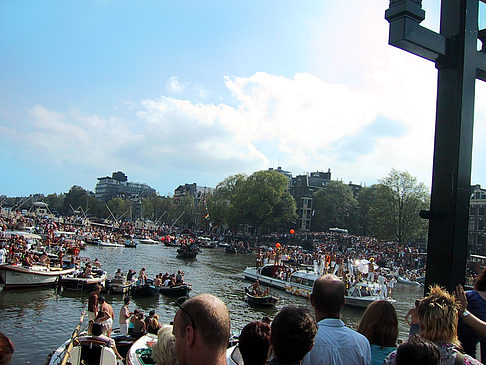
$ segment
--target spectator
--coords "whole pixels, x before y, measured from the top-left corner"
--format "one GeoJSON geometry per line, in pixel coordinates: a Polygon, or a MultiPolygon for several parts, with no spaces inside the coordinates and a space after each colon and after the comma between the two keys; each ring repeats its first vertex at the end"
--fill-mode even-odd
{"type": "Polygon", "coordinates": [[[157,333],[158,337],[158,341],[153,345],[152,350],[152,357],[157,365],[177,365],[177,360],[175,346],[175,337],[172,332],[173,332],[173,326],[169,325],[163,325],[157,333]]]}
{"type": "MultiPolygon", "coordinates": [[[[482,363],[468,355],[462,354],[459,340],[457,336],[458,308],[460,308],[460,303],[456,301],[454,296],[438,286],[432,286],[429,295],[420,301],[418,310],[421,329],[419,336],[435,343],[440,351],[440,365],[452,365],[457,363],[471,365],[478,365],[482,363]]],[[[396,351],[389,354],[383,364],[386,365],[396,365],[396,351]]]]}
{"type": "Polygon", "coordinates": [[[180,365],[195,365],[199,364],[226,365],[226,350],[230,335],[230,319],[227,307],[219,298],[209,294],[201,294],[187,300],[183,303],[176,302],[180,308],[176,314],[174,320],[173,332],[176,339],[176,354],[180,365]]]}
{"type": "Polygon", "coordinates": [[[371,346],[372,365],[381,365],[388,354],[396,350],[396,342],[398,335],[398,320],[394,306],[389,302],[385,300],[378,300],[370,304],[365,311],[358,326],[357,331],[365,336],[368,340],[371,346]]]}
{"type": "Polygon", "coordinates": [[[438,347],[431,341],[424,339],[417,335],[412,335],[404,342],[398,346],[396,357],[396,365],[407,365],[411,364],[418,365],[440,365],[440,355],[438,347]]]}
{"type": "Polygon", "coordinates": [[[270,347],[270,325],[260,321],[254,321],[247,324],[243,329],[239,337],[239,342],[238,346],[245,365],[263,365],[267,363],[269,349],[270,347]]]}
{"type": "Polygon", "coordinates": [[[370,345],[366,337],[355,331],[344,326],[344,322],[340,318],[345,300],[345,288],[344,284],[337,276],[328,274],[321,277],[314,282],[313,290],[310,298],[319,327],[313,348],[305,357],[303,363],[305,365],[332,364],[337,365],[371,365],[371,350],[370,345]]]}
{"type": "Polygon", "coordinates": [[[124,336],[128,335],[128,330],[129,322],[130,318],[133,313],[130,312],[128,306],[130,303],[130,297],[125,297],[124,300],[124,305],[121,307],[119,316],[120,334],[124,336]]]}
{"type": "Polygon", "coordinates": [[[418,316],[418,306],[420,302],[420,300],[416,300],[415,303],[415,307],[409,310],[405,316],[405,320],[410,327],[409,333],[409,337],[411,335],[418,334],[420,331],[420,324],[418,316]],[[408,318],[411,316],[411,320],[410,322],[408,318]]]}
{"type": "Polygon", "coordinates": [[[96,317],[98,313],[98,296],[101,291],[101,285],[97,284],[96,284],[93,290],[90,294],[88,300],[88,319],[93,321],[96,317]]]}
{"type": "MultiPolygon", "coordinates": [[[[466,291],[467,305],[467,310],[475,316],[483,321],[486,321],[486,266],[477,277],[474,286],[474,290],[466,291]]],[[[480,336],[466,324],[460,321],[458,331],[459,339],[461,342],[466,353],[472,356],[475,356],[477,343],[480,342],[481,346],[481,359],[486,360],[486,342],[485,338],[480,336]]]]}
{"type": "Polygon", "coordinates": [[[284,365],[282,364],[296,365],[300,364],[305,355],[310,351],[313,346],[315,337],[317,332],[317,325],[308,310],[302,307],[289,306],[283,308],[275,317],[271,325],[271,342],[273,353],[273,358],[267,365],[284,365]]]}

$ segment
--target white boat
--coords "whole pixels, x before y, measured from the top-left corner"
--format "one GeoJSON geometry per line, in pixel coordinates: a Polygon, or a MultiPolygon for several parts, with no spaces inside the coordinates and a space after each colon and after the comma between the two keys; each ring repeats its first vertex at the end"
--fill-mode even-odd
{"type": "Polygon", "coordinates": [[[123,244],[115,243],[107,241],[98,240],[97,244],[99,245],[97,246],[108,247],[125,247],[125,245],[123,244]]]}
{"type": "Polygon", "coordinates": [[[153,334],[146,334],[133,343],[128,352],[126,358],[126,363],[132,365],[143,365],[149,363],[148,361],[144,361],[144,359],[152,359],[152,347],[158,340],[157,335],[153,334]]]}
{"type": "MultiPolygon", "coordinates": [[[[261,268],[250,267],[244,270],[245,279],[256,281],[258,279],[260,283],[279,289],[283,290],[291,294],[308,298],[312,292],[314,281],[321,276],[311,271],[303,270],[298,270],[292,273],[288,280],[277,279],[273,277],[278,270],[285,266],[277,265],[266,265],[261,268]]],[[[395,300],[388,298],[382,295],[380,287],[377,283],[365,282],[359,282],[348,289],[348,293],[345,297],[345,304],[352,306],[366,308],[372,302],[376,300],[385,299],[393,303],[395,300]]]]}
{"type": "Polygon", "coordinates": [[[234,345],[236,346],[229,347],[226,351],[226,355],[227,365],[242,365],[244,364],[238,345],[234,345]]]}
{"type": "Polygon", "coordinates": [[[404,277],[399,275],[395,275],[395,279],[396,278],[398,283],[407,284],[405,285],[421,286],[421,284],[417,281],[410,280],[404,277]]]}
{"type": "Polygon", "coordinates": [[[74,268],[66,269],[36,265],[30,267],[26,267],[19,265],[3,264],[5,265],[0,265],[0,277],[5,285],[6,288],[44,286],[53,285],[57,284],[61,276],[70,274],[75,270],[74,268]]]}
{"type": "Polygon", "coordinates": [[[88,291],[94,288],[94,286],[98,284],[104,287],[106,282],[107,276],[106,272],[95,273],[92,277],[85,278],[87,277],[82,277],[72,274],[67,275],[63,275],[60,280],[61,285],[65,288],[73,290],[81,290],[88,291]]]}
{"type": "Polygon", "coordinates": [[[134,282],[132,281],[127,281],[126,282],[124,278],[113,278],[111,281],[110,279],[108,285],[107,283],[107,288],[110,293],[123,294],[128,293],[130,290],[134,282]]]}
{"type": "MultiPolygon", "coordinates": [[[[90,341],[89,336],[83,336],[84,340],[73,347],[68,358],[67,363],[74,365],[88,364],[105,365],[123,365],[122,360],[118,360],[113,349],[94,339],[90,341]]],[[[60,365],[66,353],[66,349],[72,341],[68,340],[62,345],[54,351],[50,358],[49,365],[60,365]]]]}
{"type": "Polygon", "coordinates": [[[246,280],[254,281],[259,280],[259,282],[272,287],[283,290],[286,290],[287,281],[275,278],[275,273],[280,269],[284,269],[285,267],[281,265],[266,265],[260,268],[252,267],[248,267],[244,270],[243,274],[246,280]]]}
{"type": "Polygon", "coordinates": [[[142,244],[158,244],[159,242],[150,238],[145,238],[143,239],[139,239],[139,242],[142,244]]]}

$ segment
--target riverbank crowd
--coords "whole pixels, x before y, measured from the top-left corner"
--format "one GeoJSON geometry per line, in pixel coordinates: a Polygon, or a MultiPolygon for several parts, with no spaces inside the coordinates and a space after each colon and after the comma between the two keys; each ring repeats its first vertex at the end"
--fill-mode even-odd
{"type": "MultiPolygon", "coordinates": [[[[426,255],[418,249],[372,238],[340,233],[321,232],[304,235],[306,240],[311,240],[313,250],[307,250],[298,244],[303,235],[272,234],[258,238],[242,238],[230,233],[206,235],[212,240],[226,242],[240,249],[257,250],[257,266],[276,264],[288,269],[277,271],[276,276],[285,280],[291,272],[291,266],[305,266],[322,276],[314,282],[309,308],[286,306],[271,320],[267,318],[249,323],[243,329],[236,347],[228,349],[231,325],[228,310],[222,299],[209,294],[200,294],[176,304],[180,307],[171,326],[159,323],[157,314],[151,311],[147,317],[138,310],[130,311],[130,298],[126,297],[118,315],[119,328],[128,333],[158,333],[158,343],[153,349],[153,357],[160,364],[242,364],[228,355],[238,351],[245,364],[418,364],[481,364],[475,357],[474,340],[481,342],[486,336],[486,305],[481,300],[486,301],[486,270],[479,275],[473,290],[465,293],[459,288],[455,296],[438,287],[431,288],[429,295],[418,301],[415,309],[407,314],[407,319],[411,314],[414,328],[407,340],[398,345],[398,319],[394,307],[386,298],[373,302],[365,311],[356,330],[346,327],[341,317],[347,286],[359,280],[374,281],[392,288],[396,277],[401,276],[414,281],[424,276],[426,255]],[[359,265],[363,267],[357,273],[350,268],[359,265]],[[461,341],[466,344],[464,354],[461,341]]],[[[10,213],[0,216],[0,262],[30,266],[34,264],[67,266],[80,264],[79,255],[83,240],[105,240],[118,241],[137,236],[192,245],[197,240],[196,235],[166,225],[153,229],[140,229],[126,222],[115,228],[102,224],[79,224],[73,217],[55,221],[46,217],[31,217],[10,213]],[[43,241],[33,240],[19,231],[40,234],[43,241]]],[[[100,294],[98,288],[89,296],[90,334],[106,340],[120,358],[111,337],[116,313],[100,294]]],[[[14,347],[5,335],[0,333],[0,364],[7,364],[14,347]]],[[[170,277],[156,277],[162,286],[170,277]]],[[[89,266],[99,266],[99,262],[90,262],[89,266]]],[[[481,354],[486,361],[486,353],[481,354]]]]}

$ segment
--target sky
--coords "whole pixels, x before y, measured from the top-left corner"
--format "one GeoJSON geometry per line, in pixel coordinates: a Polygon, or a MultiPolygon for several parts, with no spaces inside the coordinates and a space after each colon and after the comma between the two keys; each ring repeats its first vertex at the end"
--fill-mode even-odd
{"type": "MultiPolygon", "coordinates": [[[[180,184],[191,183],[213,187],[230,175],[280,167],[295,175],[331,169],[333,179],[370,186],[394,169],[405,170],[427,185],[431,186],[437,76],[434,63],[388,45],[388,22],[383,18],[389,0],[296,1],[278,0],[213,1],[121,0],[50,1],[0,0],[0,195],[18,196],[67,192],[75,184],[93,192],[98,178],[120,170],[126,173],[129,181],[147,183],[162,195],[171,195],[180,184]]],[[[476,89],[472,184],[486,184],[486,144],[480,142],[486,131],[486,84],[477,80],[476,89]]],[[[426,18],[421,24],[438,33],[440,0],[422,0],[426,18]]],[[[480,4],[480,26],[486,26],[486,4],[480,4]]]]}

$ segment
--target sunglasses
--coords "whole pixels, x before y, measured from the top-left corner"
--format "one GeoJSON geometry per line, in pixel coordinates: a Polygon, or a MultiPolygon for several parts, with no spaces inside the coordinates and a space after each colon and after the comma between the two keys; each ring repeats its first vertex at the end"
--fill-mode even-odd
{"type": "Polygon", "coordinates": [[[191,327],[192,325],[193,329],[196,329],[195,322],[192,316],[182,305],[189,297],[179,297],[175,302],[178,307],[189,317],[191,322],[191,327]]]}

